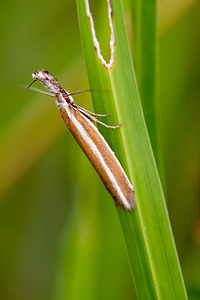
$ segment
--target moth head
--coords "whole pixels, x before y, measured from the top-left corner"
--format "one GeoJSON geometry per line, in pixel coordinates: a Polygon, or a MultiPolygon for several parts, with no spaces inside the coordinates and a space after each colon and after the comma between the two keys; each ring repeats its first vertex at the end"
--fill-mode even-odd
{"type": "Polygon", "coordinates": [[[51,73],[46,70],[41,70],[43,71],[35,71],[32,75],[32,76],[35,82],[37,80],[41,82],[51,93],[55,95],[59,93],[63,90],[58,81],[51,73]]]}
{"type": "Polygon", "coordinates": [[[43,71],[35,71],[32,75],[33,79],[36,80],[43,81],[47,80],[50,81],[54,79],[55,81],[55,79],[52,75],[51,73],[46,70],[41,70],[43,71]]]}

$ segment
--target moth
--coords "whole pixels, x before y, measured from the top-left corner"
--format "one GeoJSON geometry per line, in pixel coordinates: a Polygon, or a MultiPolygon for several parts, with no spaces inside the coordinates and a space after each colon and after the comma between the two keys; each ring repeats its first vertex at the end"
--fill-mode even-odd
{"type": "Polygon", "coordinates": [[[108,191],[112,197],[116,206],[124,209],[127,211],[133,209],[135,201],[133,193],[134,189],[127,176],[115,155],[97,128],[93,123],[97,122],[109,128],[117,128],[122,125],[114,126],[110,126],[98,120],[98,117],[108,115],[95,114],[76,104],[71,95],[79,93],[83,91],[78,91],[71,94],[63,88],[55,77],[49,72],[45,70],[37,71],[32,74],[34,81],[27,87],[29,88],[37,80],[41,82],[51,93],[47,93],[33,88],[31,88],[42,93],[55,97],[56,104],[60,111],[62,117],[69,130],[87,157],[93,166],[108,191]]]}

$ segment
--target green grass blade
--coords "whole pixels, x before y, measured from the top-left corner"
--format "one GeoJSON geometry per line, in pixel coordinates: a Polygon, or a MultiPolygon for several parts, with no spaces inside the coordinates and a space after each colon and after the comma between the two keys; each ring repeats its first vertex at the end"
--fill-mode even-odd
{"type": "Polygon", "coordinates": [[[110,71],[102,65],[93,46],[91,31],[90,22],[86,14],[85,3],[81,0],[77,0],[78,14],[81,34],[90,84],[92,89],[99,88],[106,91],[100,95],[94,94],[93,99],[96,112],[112,113],[112,119],[113,123],[123,121],[122,129],[113,131],[101,127],[101,131],[115,152],[132,181],[136,190],[136,208],[130,214],[122,210],[118,210],[128,251],[129,257],[137,294],[140,299],[186,299],[187,297],[174,242],[163,193],[157,169],[145,124],[136,81],[123,19],[121,2],[118,0],[112,1],[113,11],[113,19],[115,38],[115,62],[113,67],[110,71]]]}
{"type": "Polygon", "coordinates": [[[159,126],[160,127],[158,116],[159,111],[158,107],[158,39],[157,0],[153,0],[149,2],[142,0],[131,1],[132,9],[132,19],[134,35],[135,39],[133,45],[134,49],[136,70],[137,80],[139,88],[141,100],[142,105],[146,123],[154,154],[157,162],[159,161],[159,146],[158,148],[159,139],[157,130],[159,126]]]}

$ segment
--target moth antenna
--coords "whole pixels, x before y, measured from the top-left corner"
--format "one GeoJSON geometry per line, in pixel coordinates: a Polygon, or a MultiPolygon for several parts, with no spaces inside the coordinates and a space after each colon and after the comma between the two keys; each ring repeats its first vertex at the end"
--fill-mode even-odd
{"type": "Polygon", "coordinates": [[[34,83],[35,81],[36,83],[36,80],[32,80],[34,81],[26,88],[29,89],[34,83]]]}
{"type": "Polygon", "coordinates": [[[54,97],[54,95],[41,90],[30,86],[27,87],[26,85],[22,85],[21,88],[29,89],[28,88],[30,89],[28,90],[32,90],[39,93],[44,94],[49,96],[54,97]]]}

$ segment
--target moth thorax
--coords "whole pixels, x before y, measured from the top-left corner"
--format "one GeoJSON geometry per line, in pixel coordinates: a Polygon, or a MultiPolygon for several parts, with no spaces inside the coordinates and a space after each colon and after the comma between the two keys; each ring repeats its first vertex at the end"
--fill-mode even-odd
{"type": "Polygon", "coordinates": [[[56,94],[55,99],[56,104],[59,109],[63,108],[67,105],[69,104],[67,103],[65,98],[64,97],[61,93],[57,93],[59,94],[56,94]]]}

